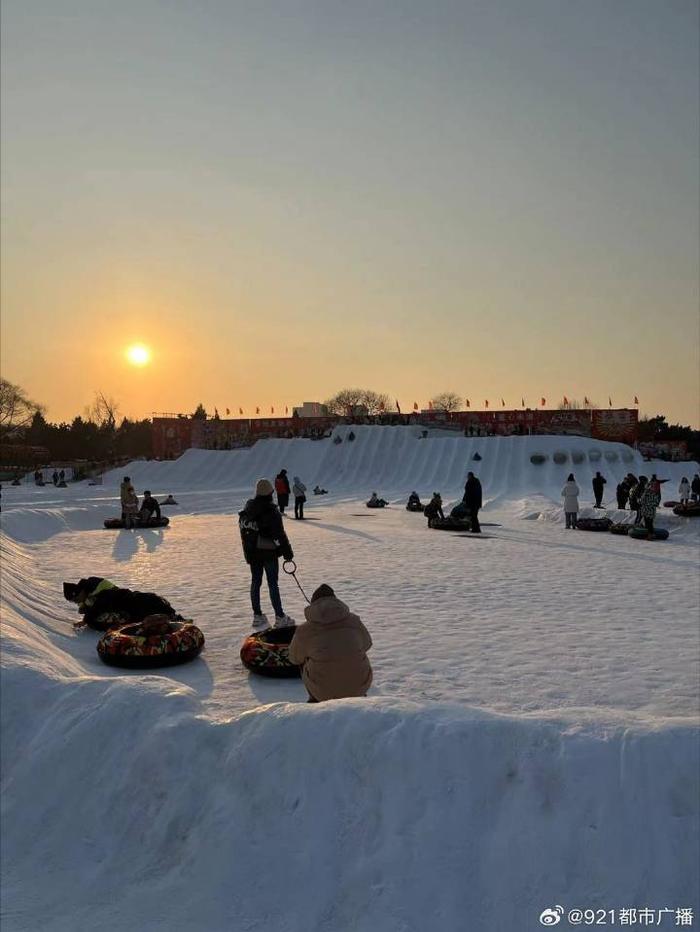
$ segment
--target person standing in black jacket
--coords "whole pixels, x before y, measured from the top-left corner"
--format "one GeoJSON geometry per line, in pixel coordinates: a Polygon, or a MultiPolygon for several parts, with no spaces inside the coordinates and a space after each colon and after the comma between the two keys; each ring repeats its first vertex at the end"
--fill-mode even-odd
{"type": "Polygon", "coordinates": [[[480,533],[481,529],[478,519],[478,512],[482,506],[482,490],[481,483],[471,470],[468,474],[463,500],[470,513],[471,529],[472,533],[480,533]]]}
{"type": "Polygon", "coordinates": [[[269,626],[267,617],[262,613],[260,597],[263,575],[267,578],[270,597],[275,614],[275,626],[280,627],[296,623],[284,612],[279,589],[279,557],[289,560],[293,560],[293,551],[284,529],[280,512],[273,502],[274,487],[268,479],[261,479],[257,481],[255,498],[249,500],[239,515],[239,526],[244,556],[251,570],[251,602],[254,615],[253,630],[261,630],[269,626]]]}
{"type": "Polygon", "coordinates": [[[598,471],[592,481],[592,483],[595,499],[595,507],[597,508],[601,507],[602,500],[604,492],[604,485],[606,484],[606,480],[599,471],[598,471]]]}

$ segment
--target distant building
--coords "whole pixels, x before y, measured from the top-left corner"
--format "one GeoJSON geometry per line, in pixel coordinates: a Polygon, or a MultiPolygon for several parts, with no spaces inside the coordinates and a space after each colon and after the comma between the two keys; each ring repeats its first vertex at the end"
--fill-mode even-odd
{"type": "Polygon", "coordinates": [[[326,406],[318,402],[305,402],[300,406],[293,408],[293,416],[305,418],[313,418],[324,417],[328,414],[326,406]]]}

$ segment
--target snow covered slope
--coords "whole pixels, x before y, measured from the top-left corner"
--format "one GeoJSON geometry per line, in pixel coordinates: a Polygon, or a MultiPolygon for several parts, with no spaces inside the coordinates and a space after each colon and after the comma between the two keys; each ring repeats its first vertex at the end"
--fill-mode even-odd
{"type": "Polygon", "coordinates": [[[291,477],[298,474],[310,489],[317,483],[335,493],[369,494],[374,488],[385,494],[403,495],[415,488],[423,496],[436,489],[449,496],[462,488],[469,468],[480,477],[487,499],[499,497],[517,498],[525,494],[542,493],[559,501],[562,484],[572,471],[581,487],[588,492],[593,475],[599,469],[608,479],[608,498],[614,497],[614,486],[629,472],[650,475],[655,470],[661,478],[667,477],[674,498],[680,477],[697,470],[697,464],[645,463],[640,454],[623,444],[595,441],[585,438],[557,436],[470,438],[429,434],[424,440],[419,429],[408,427],[354,426],[355,441],[348,441],[349,427],[337,428],[332,438],[316,441],[301,439],[272,439],[257,442],[252,448],[232,451],[189,450],[175,462],[137,461],[105,475],[105,485],[114,487],[128,474],[139,489],[149,487],[161,490],[228,488],[249,489],[260,476],[273,477],[284,466],[291,477]],[[547,457],[541,466],[530,462],[533,454],[547,457]],[[343,443],[332,442],[338,436],[343,443]],[[473,460],[476,453],[483,459],[473,460]]]}

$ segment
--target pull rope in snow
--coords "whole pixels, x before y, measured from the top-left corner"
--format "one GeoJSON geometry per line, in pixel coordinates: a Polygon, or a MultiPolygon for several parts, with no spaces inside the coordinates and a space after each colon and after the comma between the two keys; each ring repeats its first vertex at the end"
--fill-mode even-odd
{"type": "Polygon", "coordinates": [[[287,575],[291,575],[309,605],[311,600],[308,598],[296,576],[296,563],[292,560],[290,561],[283,561],[283,570],[287,575]],[[286,568],[291,565],[291,569],[286,568]]]}

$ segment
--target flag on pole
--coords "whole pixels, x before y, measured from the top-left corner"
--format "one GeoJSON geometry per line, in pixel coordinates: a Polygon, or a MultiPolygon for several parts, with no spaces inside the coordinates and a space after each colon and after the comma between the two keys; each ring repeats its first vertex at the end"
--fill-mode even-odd
{"type": "Polygon", "coordinates": [[[288,406],[285,406],[285,415],[288,415],[288,406]]]}
{"type": "Polygon", "coordinates": [[[524,409],[525,407],[525,402],[524,398],[521,398],[521,405],[524,409]]]}
{"type": "Polygon", "coordinates": [[[433,410],[433,404],[431,400],[430,402],[429,400],[428,405],[429,410],[433,410]]]}
{"type": "Polygon", "coordinates": [[[466,407],[469,408],[470,408],[470,401],[467,397],[466,402],[466,407]]]}
{"type": "Polygon", "coordinates": [[[569,405],[569,401],[567,397],[565,396],[564,395],[563,402],[566,407],[570,406],[569,405]]]}
{"type": "Polygon", "coordinates": [[[239,409],[239,415],[243,415],[243,413],[244,413],[242,408],[240,406],[239,409]]]}
{"type": "Polygon", "coordinates": [[[485,400],[485,407],[487,408],[489,407],[489,403],[488,400],[485,400]]]}
{"type": "Polygon", "coordinates": [[[413,406],[413,410],[416,411],[418,411],[419,407],[417,402],[414,402],[413,406]]]}
{"type": "Polygon", "coordinates": [[[271,407],[271,414],[274,414],[274,407],[271,407]]]}
{"type": "Polygon", "coordinates": [[[226,410],[226,414],[227,416],[230,415],[230,409],[228,408],[224,409],[226,410]]]}
{"type": "Polygon", "coordinates": [[[398,400],[396,400],[396,407],[399,414],[401,414],[401,411],[400,406],[398,400]]]}
{"type": "Polygon", "coordinates": [[[634,403],[635,405],[639,405],[639,401],[637,396],[635,394],[634,399],[634,403]]]}
{"type": "Polygon", "coordinates": [[[587,397],[588,396],[584,396],[584,405],[589,406],[590,406],[591,403],[587,397]]]}
{"type": "Polygon", "coordinates": [[[613,408],[612,407],[612,400],[610,396],[609,398],[609,407],[613,408]]]}
{"type": "Polygon", "coordinates": [[[503,398],[501,399],[502,403],[502,407],[505,408],[505,402],[503,398]]]}
{"type": "Polygon", "coordinates": [[[545,407],[546,403],[546,400],[543,396],[541,399],[541,406],[544,407],[545,407]]]}
{"type": "Polygon", "coordinates": [[[260,408],[258,407],[256,407],[256,414],[260,415],[260,408]]]}

